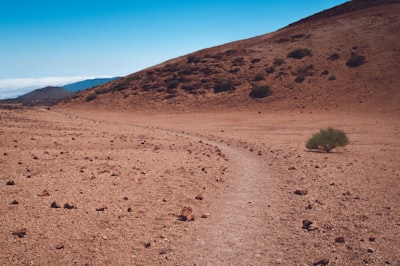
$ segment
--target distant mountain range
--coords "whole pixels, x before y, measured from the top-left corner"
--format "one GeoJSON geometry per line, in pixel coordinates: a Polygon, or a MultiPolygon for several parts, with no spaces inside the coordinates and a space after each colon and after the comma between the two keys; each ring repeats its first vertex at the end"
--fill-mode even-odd
{"type": "Polygon", "coordinates": [[[101,78],[91,79],[85,80],[70,84],[62,86],[62,88],[68,91],[73,92],[81,91],[87,89],[92,88],[96,86],[102,85],[111,81],[120,78],[118,77],[114,77],[112,78],[101,78]]]}
{"type": "Polygon", "coordinates": [[[118,77],[114,77],[112,78],[102,78],[90,79],[77,82],[70,84],[64,85],[63,87],[49,86],[42,88],[34,90],[28,93],[13,99],[0,100],[0,103],[13,104],[21,104],[25,106],[51,105],[52,105],[75,94],[76,92],[81,91],[92,88],[97,86],[102,85],[111,81],[120,78],[118,77]]]}

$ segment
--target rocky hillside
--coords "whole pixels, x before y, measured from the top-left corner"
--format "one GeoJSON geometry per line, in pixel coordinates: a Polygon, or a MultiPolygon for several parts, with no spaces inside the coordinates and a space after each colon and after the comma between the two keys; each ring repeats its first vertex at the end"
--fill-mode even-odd
{"type": "Polygon", "coordinates": [[[398,86],[400,79],[398,67],[400,61],[399,36],[400,26],[400,2],[395,0],[375,1],[364,1],[358,0],[327,10],[288,26],[276,32],[203,50],[171,60],[87,91],[79,93],[61,104],[65,106],[116,109],[156,109],[171,108],[175,110],[202,109],[251,108],[298,109],[305,112],[311,104],[314,109],[347,109],[365,111],[372,108],[382,111],[399,111],[400,94],[398,86]]]}

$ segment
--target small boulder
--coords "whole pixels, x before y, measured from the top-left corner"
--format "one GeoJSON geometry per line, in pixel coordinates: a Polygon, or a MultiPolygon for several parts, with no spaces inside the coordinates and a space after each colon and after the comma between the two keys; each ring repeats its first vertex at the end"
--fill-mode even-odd
{"type": "Polygon", "coordinates": [[[306,189],[298,189],[294,191],[294,194],[298,195],[303,196],[308,194],[308,190],[306,189]]]}
{"type": "Polygon", "coordinates": [[[182,221],[193,221],[194,219],[194,215],[192,213],[193,211],[191,207],[184,207],[181,212],[181,216],[180,214],[179,219],[182,221]]]}
{"type": "Polygon", "coordinates": [[[26,234],[27,233],[27,229],[25,228],[23,228],[12,232],[12,235],[15,235],[19,237],[19,238],[23,238],[26,234]]]}

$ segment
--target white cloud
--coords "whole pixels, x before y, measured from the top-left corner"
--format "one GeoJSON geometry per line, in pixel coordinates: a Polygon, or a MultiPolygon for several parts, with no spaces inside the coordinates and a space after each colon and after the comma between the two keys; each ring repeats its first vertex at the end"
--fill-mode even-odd
{"type": "Polygon", "coordinates": [[[26,78],[4,79],[0,79],[0,99],[4,99],[13,98],[20,96],[29,92],[36,89],[48,86],[61,86],[80,81],[88,79],[92,79],[97,77],[87,77],[77,76],[75,77],[53,77],[31,78],[26,78]]]}

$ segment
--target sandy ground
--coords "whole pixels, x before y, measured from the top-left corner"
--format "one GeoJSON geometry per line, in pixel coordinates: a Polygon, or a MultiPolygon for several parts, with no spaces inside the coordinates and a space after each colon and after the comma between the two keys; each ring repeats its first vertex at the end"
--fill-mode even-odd
{"type": "Polygon", "coordinates": [[[400,184],[400,124],[398,114],[323,113],[267,112],[262,111],[164,114],[129,112],[123,113],[36,109],[19,109],[15,110],[0,110],[0,265],[9,265],[276,265],[400,265],[400,184]],[[332,153],[318,153],[305,150],[304,145],[310,135],[327,126],[343,129],[351,139],[349,145],[332,153]],[[180,221],[182,207],[193,208],[194,221],[180,221]],[[307,229],[302,227],[305,220],[313,222],[307,229]]]}

